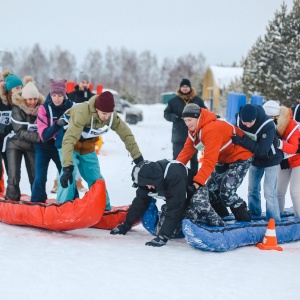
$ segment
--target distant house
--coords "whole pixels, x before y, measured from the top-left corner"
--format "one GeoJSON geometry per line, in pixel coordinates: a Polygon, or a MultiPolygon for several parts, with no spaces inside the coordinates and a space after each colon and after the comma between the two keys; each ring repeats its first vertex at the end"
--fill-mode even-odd
{"type": "Polygon", "coordinates": [[[235,81],[237,79],[241,79],[243,75],[243,68],[239,67],[227,67],[215,66],[211,66],[206,70],[204,78],[203,87],[202,98],[207,101],[212,99],[212,103],[211,108],[212,110],[219,106],[219,99],[222,94],[223,89],[229,86],[231,82],[235,81]]]}

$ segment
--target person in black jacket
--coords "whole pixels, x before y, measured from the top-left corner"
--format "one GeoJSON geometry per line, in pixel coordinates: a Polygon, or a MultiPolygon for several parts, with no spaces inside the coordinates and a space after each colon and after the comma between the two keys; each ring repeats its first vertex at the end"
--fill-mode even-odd
{"type": "Polygon", "coordinates": [[[36,122],[39,106],[44,103],[45,99],[39,92],[32,81],[33,81],[32,76],[27,76],[23,79],[25,85],[21,93],[18,91],[12,94],[12,100],[13,104],[11,117],[13,132],[8,137],[6,147],[6,153],[9,166],[6,192],[5,199],[20,201],[21,194],[19,186],[21,175],[21,165],[22,157],[24,157],[30,185],[32,186],[34,178],[34,159],[35,155],[34,148],[34,143],[40,143],[40,138],[37,130],[37,126],[36,122]]]}
{"type": "MultiPolygon", "coordinates": [[[[179,89],[177,91],[177,96],[169,100],[168,104],[164,111],[164,118],[168,121],[173,122],[172,131],[172,138],[171,140],[173,144],[173,159],[176,159],[179,154],[183,148],[188,135],[188,130],[182,118],[182,112],[186,105],[190,103],[194,103],[198,105],[203,108],[206,108],[203,101],[200,97],[196,96],[196,91],[194,87],[192,87],[190,81],[187,79],[182,79],[179,89]]],[[[197,150],[190,161],[190,167],[192,171],[197,172],[198,170],[198,165],[197,150]]]]}
{"type": "Polygon", "coordinates": [[[154,239],[146,243],[147,246],[152,246],[157,247],[164,246],[174,233],[186,213],[188,217],[194,221],[212,225],[213,226],[223,226],[224,222],[220,218],[213,209],[209,202],[204,199],[198,199],[201,206],[201,211],[195,216],[189,211],[188,204],[191,197],[199,197],[200,188],[197,191],[193,185],[193,178],[195,174],[189,169],[177,161],[171,161],[165,159],[154,162],[144,161],[136,165],[133,169],[132,173],[133,187],[137,188],[135,197],[128,211],[125,222],[115,227],[110,233],[114,235],[119,234],[125,235],[130,230],[134,223],[142,217],[148,208],[153,197],[160,198],[166,201],[166,211],[165,218],[160,225],[157,235],[154,239]]]}
{"type": "Polygon", "coordinates": [[[276,221],[280,221],[280,214],[277,196],[277,177],[279,164],[283,158],[283,153],[277,146],[278,142],[275,125],[273,119],[270,119],[262,107],[258,105],[245,104],[237,115],[237,125],[245,134],[243,137],[236,135],[232,137],[232,143],[240,145],[254,153],[254,159],[249,169],[248,202],[249,209],[252,215],[257,216],[261,216],[261,180],[264,174],[264,196],[266,200],[266,219],[274,218],[276,221]]]}
{"type": "Polygon", "coordinates": [[[72,92],[68,94],[68,99],[76,103],[81,103],[87,101],[93,96],[96,95],[89,90],[90,82],[89,75],[82,71],[82,72],[79,73],[78,79],[78,83],[75,87],[75,90],[72,92]]]}

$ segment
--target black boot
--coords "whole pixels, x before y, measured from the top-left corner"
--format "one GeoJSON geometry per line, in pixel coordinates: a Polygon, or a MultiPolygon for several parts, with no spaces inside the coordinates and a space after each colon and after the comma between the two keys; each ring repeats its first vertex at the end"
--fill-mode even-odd
{"type": "Polygon", "coordinates": [[[246,203],[244,203],[237,208],[231,207],[230,208],[232,212],[235,217],[236,220],[239,221],[250,222],[251,220],[251,215],[247,209],[247,207],[246,203]]]}
{"type": "Polygon", "coordinates": [[[216,202],[211,202],[212,207],[213,207],[217,214],[221,217],[229,216],[229,213],[226,207],[223,203],[222,201],[218,201],[216,202]]]}

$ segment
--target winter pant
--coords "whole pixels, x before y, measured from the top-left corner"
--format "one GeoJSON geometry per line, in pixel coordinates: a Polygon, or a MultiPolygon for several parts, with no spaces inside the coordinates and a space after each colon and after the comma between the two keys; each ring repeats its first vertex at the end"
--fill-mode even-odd
{"type": "MultiPolygon", "coordinates": [[[[181,151],[184,147],[184,141],[183,143],[177,142],[173,142],[173,158],[175,161],[181,151]]],[[[198,160],[197,156],[198,152],[197,150],[192,157],[190,161],[190,169],[196,174],[198,171],[198,160]]]]}
{"type": "Polygon", "coordinates": [[[19,149],[7,149],[7,154],[6,152],[7,160],[9,165],[8,174],[7,187],[6,192],[5,199],[16,200],[20,200],[21,193],[20,190],[19,185],[21,177],[21,165],[23,155],[25,157],[25,163],[31,187],[34,179],[34,151],[26,151],[19,149]]]}
{"type": "Polygon", "coordinates": [[[196,190],[196,191],[191,199],[190,206],[187,211],[186,216],[189,219],[196,223],[200,222],[210,226],[225,226],[225,224],[220,217],[215,211],[210,203],[209,198],[209,193],[207,187],[201,187],[196,190]]]}
{"type": "Polygon", "coordinates": [[[210,201],[213,207],[221,202],[225,206],[233,208],[239,208],[242,204],[246,205],[245,201],[238,196],[236,192],[238,188],[241,184],[253,160],[252,156],[250,159],[244,161],[240,160],[230,164],[225,164],[217,163],[215,168],[210,177],[206,185],[208,188],[210,201]]]}
{"type": "Polygon", "coordinates": [[[278,176],[277,193],[280,211],[281,213],[284,212],[285,201],[285,197],[287,190],[289,184],[290,186],[290,191],[291,199],[293,204],[293,208],[295,216],[300,217],[300,166],[297,167],[289,169],[283,169],[279,168],[278,176]]]}
{"type": "MultiPolygon", "coordinates": [[[[94,184],[96,180],[100,179],[104,179],[101,173],[98,159],[97,155],[94,151],[87,154],[80,154],[73,150],[73,160],[74,170],[78,169],[82,177],[87,183],[89,188],[94,184]]],[[[73,180],[71,184],[69,183],[68,188],[62,188],[60,181],[59,179],[58,183],[57,202],[63,203],[69,200],[74,200],[76,187],[76,173],[77,172],[73,171],[73,180]]],[[[106,189],[106,210],[111,210],[109,195],[106,189]]],[[[57,150],[62,161],[62,149],[57,150]]],[[[61,176],[63,172],[62,170],[61,176]]]]}
{"type": "Polygon", "coordinates": [[[264,174],[264,195],[266,202],[266,219],[274,218],[278,223],[280,220],[280,214],[278,201],[277,196],[277,177],[279,165],[264,168],[256,167],[251,165],[249,169],[249,174],[248,197],[248,203],[249,209],[252,215],[257,216],[261,216],[261,180],[264,174]]]}
{"type": "Polygon", "coordinates": [[[31,202],[45,202],[47,198],[46,187],[48,168],[51,158],[53,160],[59,172],[61,171],[61,163],[59,157],[58,151],[54,144],[35,144],[35,176],[32,188],[31,202]]]}

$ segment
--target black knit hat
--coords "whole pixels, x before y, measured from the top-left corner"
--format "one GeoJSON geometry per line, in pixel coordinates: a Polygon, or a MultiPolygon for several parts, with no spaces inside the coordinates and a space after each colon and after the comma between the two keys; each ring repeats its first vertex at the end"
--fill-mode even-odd
{"type": "Polygon", "coordinates": [[[183,78],[180,84],[180,88],[185,85],[189,86],[191,89],[191,85],[190,80],[184,78],[184,80],[183,78]]]}
{"type": "Polygon", "coordinates": [[[182,117],[184,118],[186,117],[195,118],[199,118],[199,117],[201,113],[201,107],[194,103],[191,103],[186,105],[182,113],[182,117]]]}
{"type": "Polygon", "coordinates": [[[251,104],[246,104],[241,108],[240,113],[241,120],[244,122],[252,122],[256,119],[257,115],[257,111],[255,106],[251,104]]]}

